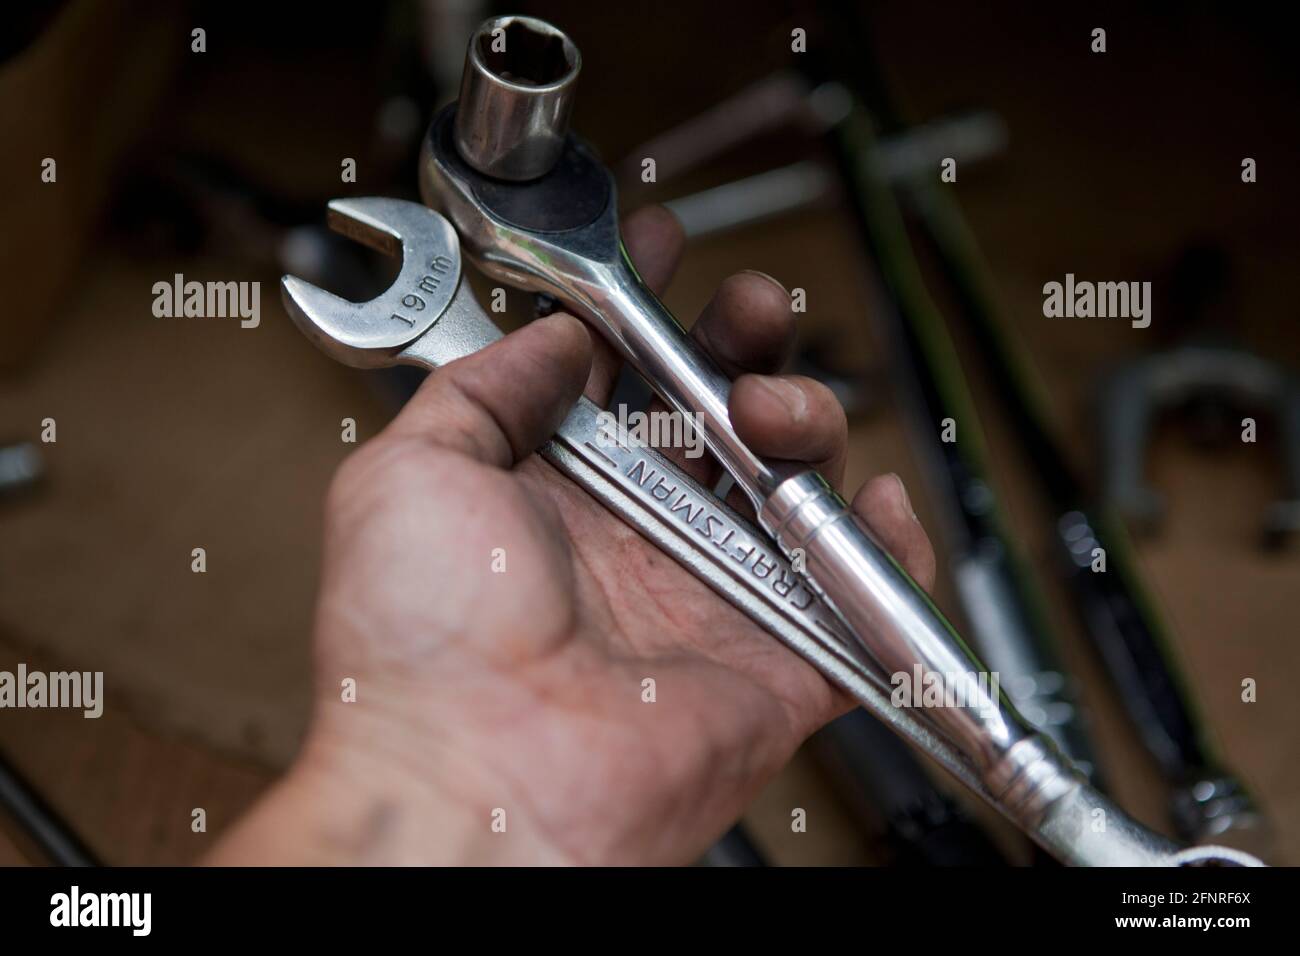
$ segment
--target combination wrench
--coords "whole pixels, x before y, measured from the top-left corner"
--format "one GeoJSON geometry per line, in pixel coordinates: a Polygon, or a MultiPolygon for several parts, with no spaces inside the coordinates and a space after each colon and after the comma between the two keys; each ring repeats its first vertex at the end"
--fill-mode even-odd
{"type": "MultiPolygon", "coordinates": [[[[705,444],[752,501],[762,530],[803,574],[803,578],[885,674],[914,673],[944,684],[987,671],[932,602],[816,472],[795,463],[763,461],[752,453],[732,430],[727,409],[730,382],[697,347],[635,272],[620,239],[613,177],[589,148],[566,128],[581,60],[574,43],[550,24],[528,17],[500,17],[484,22],[469,42],[460,100],[437,114],[421,148],[420,187],[426,203],[446,216],[459,234],[465,255],[489,277],[521,289],[556,297],[600,330],[671,406],[701,423],[705,444]]],[[[924,718],[901,721],[910,727],[924,727],[962,764],[965,780],[1029,834],[1064,861],[1080,863],[1149,863],[1212,858],[1243,863],[1249,856],[1205,848],[1174,855],[1172,844],[1137,825],[1090,787],[1050,739],[1037,732],[986,682],[965,681],[961,704],[929,709],[924,718]]]]}
{"type": "MultiPolygon", "coordinates": [[[[891,705],[890,690],[876,666],[814,593],[807,589],[764,534],[654,450],[609,433],[593,403],[581,398],[556,432],[537,452],[614,514],[813,665],[899,735],[921,749],[968,788],[1006,814],[1008,806],[988,791],[960,749],[915,711],[891,705]]],[[[353,303],[290,275],[281,280],[286,311],[304,334],[331,357],[359,369],[409,364],[433,370],[497,341],[503,335],[482,309],[461,276],[461,253],[456,233],[443,217],[419,204],[384,198],[334,200],[329,207],[330,227],[382,253],[403,258],[399,275],[389,290],[367,303],[353,303]]],[[[1016,819],[1047,850],[1067,862],[1089,865],[1173,865],[1203,862],[1251,862],[1233,851],[1205,848],[1179,851],[1172,843],[1140,826],[1094,791],[1078,783],[1032,825],[1016,819]],[[1098,810],[1106,825],[1097,829],[1098,810]]]]}
{"type": "MultiPolygon", "coordinates": [[[[897,723],[900,712],[889,705],[887,689],[853,640],[761,532],[660,453],[602,427],[597,406],[581,397],[552,438],[537,453],[634,529],[752,619],[833,678],[890,725],[897,723]]],[[[449,222],[425,206],[401,200],[375,197],[331,201],[328,214],[330,228],[382,253],[403,259],[398,278],[386,293],[366,303],[353,303],[292,275],[281,279],[285,309],[298,328],[326,354],[354,368],[377,368],[407,363],[430,371],[496,342],[502,335],[462,280],[459,242],[449,222]]],[[[931,733],[920,727],[898,731],[924,749],[938,746],[931,733]]],[[[962,773],[953,756],[953,772],[962,773]]]]}

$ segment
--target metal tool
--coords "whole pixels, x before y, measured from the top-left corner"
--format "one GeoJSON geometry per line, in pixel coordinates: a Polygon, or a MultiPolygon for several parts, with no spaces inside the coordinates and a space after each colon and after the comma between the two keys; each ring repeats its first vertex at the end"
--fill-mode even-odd
{"type": "Polygon", "coordinates": [[[1237,839],[1249,839],[1261,830],[1262,818],[1247,789],[1222,763],[1187,691],[1170,640],[1138,575],[1124,531],[1107,510],[1093,505],[1072,470],[1011,346],[1001,332],[991,292],[976,264],[980,259],[957,209],[944,197],[922,185],[907,196],[917,209],[986,365],[992,370],[989,377],[1011,418],[1054,517],[1052,539],[1090,641],[1095,645],[1143,742],[1172,787],[1171,814],[1178,833],[1189,841],[1217,838],[1231,830],[1237,839]],[[1096,547],[1107,554],[1108,571],[1095,574],[1091,567],[1096,547]]]}
{"type": "MultiPolygon", "coordinates": [[[[958,156],[962,162],[986,158],[1006,144],[1006,128],[998,115],[982,111],[955,115],[871,141],[869,153],[846,151],[840,129],[860,106],[848,89],[830,81],[815,87],[828,97],[837,88],[835,121],[824,125],[839,160],[844,183],[830,166],[810,159],[666,203],[690,238],[760,221],[807,205],[811,196],[840,195],[853,209],[891,301],[881,318],[908,418],[941,521],[953,576],[977,652],[1002,676],[1002,686],[1022,716],[1053,739],[1096,784],[1100,783],[1072,683],[1062,666],[1042,609],[1044,604],[1002,522],[988,474],[979,421],[952,342],[917,268],[890,186],[907,184],[920,175],[930,175],[944,156],[958,156]],[[962,441],[942,442],[938,423],[950,418],[961,423],[962,441]]],[[[682,140],[681,130],[705,130],[699,116],[657,139],[670,143],[682,140]]]]}
{"type": "Polygon", "coordinates": [[[21,775],[4,754],[0,752],[0,810],[14,822],[20,847],[31,860],[42,859],[55,866],[74,867],[97,866],[101,864],[70,825],[50,806],[39,792],[21,775]]]}
{"type": "MultiPolygon", "coordinates": [[[[1054,739],[1094,784],[1103,790],[1070,676],[1062,668],[1038,595],[1011,539],[1004,533],[981,453],[977,417],[942,323],[926,322],[926,335],[914,334],[913,327],[934,311],[918,278],[910,275],[911,258],[880,254],[880,228],[864,229],[894,306],[882,309],[885,337],[895,345],[889,366],[896,371],[914,433],[948,545],[951,569],[978,653],[1001,675],[1003,689],[1028,722],[1054,739]],[[941,443],[936,424],[949,416],[962,422],[963,442],[941,443]]],[[[932,784],[909,749],[860,710],[837,720],[818,735],[819,753],[860,807],[862,818],[883,817],[889,841],[899,862],[929,862],[944,865],[985,865],[999,858],[990,843],[932,784]]],[[[870,200],[851,178],[843,189],[835,168],[821,160],[802,161],[666,202],[690,240],[746,226],[836,198],[852,203],[863,226],[882,226],[877,210],[888,212],[893,196],[875,193],[870,200]]],[[[946,118],[875,143],[872,167],[882,181],[901,183],[937,167],[943,157],[957,156],[962,165],[990,156],[1004,146],[1008,134],[999,116],[983,111],[946,118]]],[[[655,156],[663,179],[662,150],[679,141],[699,153],[713,126],[703,121],[718,112],[717,106],[630,152],[629,168],[637,156],[655,156]]],[[[834,82],[815,87],[840,103],[833,121],[820,124],[818,132],[831,133],[856,104],[848,90],[834,82]]],[[[828,385],[824,370],[808,371],[828,385]]],[[[727,146],[738,146],[735,135],[726,136],[727,146]]]]}
{"type": "Polygon", "coordinates": [[[1268,410],[1277,422],[1286,480],[1284,496],[1272,504],[1265,519],[1264,541],[1276,547],[1300,529],[1300,379],[1280,364],[1223,342],[1188,342],[1168,350],[1144,356],[1111,372],[1098,390],[1098,414],[1102,445],[1104,494],[1108,502],[1144,531],[1157,527],[1163,515],[1163,499],[1143,478],[1144,453],[1153,420],[1164,411],[1199,399],[1268,410]]]}
{"type": "Polygon", "coordinates": [[[814,136],[836,121],[842,111],[842,91],[834,83],[813,87],[799,71],[784,69],[765,76],[718,102],[705,112],[634,147],[616,168],[617,178],[627,193],[643,188],[641,163],[644,158],[654,157],[658,182],[670,180],[698,167],[738,146],[783,128],[800,128],[814,136]]]}
{"type": "MultiPolygon", "coordinates": [[[[1051,423],[1050,408],[1035,386],[1027,361],[1003,329],[991,275],[951,189],[938,183],[932,174],[914,177],[899,193],[957,309],[967,323],[989,381],[1006,412],[1053,516],[1052,543],[1090,642],[1096,647],[1142,740],[1172,789],[1171,818],[1180,837],[1190,841],[1211,840],[1230,832],[1234,841],[1262,844],[1266,826],[1246,787],[1222,761],[1186,687],[1170,636],[1131,558],[1123,527],[1095,503],[1076,476],[1051,423]],[[1108,571],[1092,573],[1092,549],[1099,547],[1107,553],[1108,571]]],[[[827,44],[837,49],[837,65],[871,114],[852,114],[839,132],[857,144],[907,128],[876,55],[863,55],[875,45],[862,6],[840,0],[826,0],[827,44]]]]}
{"type": "MultiPolygon", "coordinates": [[[[652,449],[603,441],[595,405],[581,399],[539,454],[649,540],[815,666],[899,734],[922,749],[968,787],[1025,827],[1045,849],[1067,862],[1089,865],[1175,865],[1215,862],[1248,865],[1251,859],[1231,851],[1200,847],[1183,851],[1139,825],[1075,777],[1032,821],[1021,806],[989,792],[959,748],[910,710],[891,706],[888,687],[857,644],[759,532],[652,449]]],[[[330,226],[383,253],[402,256],[402,266],[394,286],[373,301],[355,304],[288,275],[281,282],[286,309],[302,331],[328,354],[354,367],[373,368],[402,363],[433,369],[496,341],[501,335],[462,282],[460,252],[455,232],[443,217],[416,204],[389,199],[336,200],[330,204],[330,226]]]]}
{"type": "MultiPolygon", "coordinates": [[[[619,237],[612,177],[585,145],[561,128],[546,132],[564,134],[564,148],[553,168],[527,183],[497,178],[498,168],[479,154],[470,162],[457,151],[457,109],[453,105],[436,116],[423,147],[420,190],[428,203],[446,214],[460,235],[467,255],[488,275],[524,289],[557,297],[599,327],[675,409],[698,417],[707,446],[754,503],[761,527],[806,571],[805,579],[888,674],[921,672],[926,678],[973,674],[985,670],[925,594],[871,536],[863,524],[817,474],[801,465],[760,461],[737,437],[726,414],[730,381],[688,339],[681,327],[636,275],[619,237]]],[[[972,680],[963,687],[964,705],[927,709],[925,724],[959,754],[969,784],[972,770],[984,795],[1048,849],[1070,862],[1097,863],[1183,861],[1166,841],[1135,824],[1088,786],[1050,740],[1026,725],[1008,702],[972,680]],[[1110,822],[1100,830],[1091,824],[1096,809],[1110,822]]],[[[508,103],[571,89],[577,78],[578,60],[570,58],[566,74],[530,75],[531,57],[512,58],[509,39],[500,59],[480,70],[483,38],[531,31],[552,38],[556,28],[530,18],[506,17],[487,21],[470,40],[463,96],[468,103],[508,103]],[[472,90],[477,83],[494,87],[490,96],[472,90]]],[[[532,123],[507,123],[480,113],[473,118],[496,132],[495,155],[529,152],[526,141],[537,134],[532,123]]],[[[533,109],[512,106],[503,116],[537,116],[533,109]]]]}
{"type": "MultiPolygon", "coordinates": [[[[801,634],[853,647],[843,629],[760,534],[659,453],[602,430],[596,405],[582,398],[540,454],[658,546],[676,558],[761,624],[779,635],[801,634]]],[[[281,280],[286,309],[300,329],[327,354],[348,365],[365,369],[407,364],[433,369],[489,345],[502,335],[461,280],[461,263],[457,236],[445,219],[419,204],[386,198],[338,199],[329,204],[330,227],[386,254],[403,256],[402,272],[390,290],[375,300],[357,305],[290,275],[281,280]]]]}
{"type": "MultiPolygon", "coordinates": [[[[677,217],[687,238],[697,239],[806,209],[828,206],[841,197],[839,177],[832,165],[819,160],[807,159],[666,201],[663,205],[677,217]]],[[[1006,131],[1000,117],[988,111],[953,115],[879,142],[876,157],[877,167],[889,182],[908,181],[921,170],[932,170],[944,157],[954,157],[963,168],[987,158],[1005,145],[1006,131]]],[[[651,143],[635,149],[631,156],[652,156],[660,160],[651,143]]],[[[846,90],[838,88],[839,99],[845,103],[845,114],[853,101],[846,90]]],[[[662,162],[658,168],[658,182],[667,182],[662,162]]],[[[845,117],[837,115],[835,124],[828,123],[824,132],[829,132],[845,117]]],[[[678,129],[695,127],[697,120],[691,120],[678,129]]],[[[839,87],[835,84],[824,84],[822,88],[839,87]]]]}
{"type": "Polygon", "coordinates": [[[955,799],[938,787],[914,751],[864,709],[857,708],[831,722],[811,739],[812,750],[836,787],[837,792],[860,821],[872,821],[895,866],[989,867],[1009,865],[994,842],[955,799]]]}
{"type": "MultiPolygon", "coordinates": [[[[1021,714],[1035,727],[1051,736],[1095,786],[1103,789],[1070,678],[1061,665],[1036,588],[999,520],[997,503],[982,462],[973,405],[941,323],[928,322],[925,336],[914,335],[912,326],[933,310],[920,281],[909,274],[910,256],[875,255],[894,307],[877,310],[894,353],[887,365],[894,370],[931,489],[948,549],[950,567],[978,654],[1001,675],[1002,687],[1021,714]],[[937,423],[948,417],[962,421],[963,442],[941,443],[937,423]]],[[[1000,860],[990,841],[931,782],[910,750],[861,710],[839,718],[818,735],[818,751],[866,819],[881,817],[898,862],[982,866],[1000,860]]],[[[809,159],[665,202],[692,240],[836,200],[852,203],[863,226],[881,223],[876,209],[888,212],[892,196],[867,198],[849,179],[845,190],[835,167],[822,159],[809,159]]],[[[1004,149],[1008,131],[998,114],[982,111],[946,117],[875,143],[872,168],[887,183],[902,183],[937,167],[944,157],[955,157],[963,169],[1004,149]]],[[[732,129],[715,135],[713,117],[732,105],[729,99],[632,151],[622,168],[636,169],[639,157],[654,156],[663,181],[665,152],[700,162],[717,152],[706,147],[716,139],[733,148],[740,139],[732,129]]],[[[854,109],[853,95],[839,83],[803,81],[803,89],[836,109],[815,112],[824,122],[799,124],[829,135],[854,109]]],[[[799,368],[831,387],[840,400],[863,393],[851,378],[830,378],[824,368],[799,368]]],[[[773,83],[767,79],[735,98],[743,116],[761,113],[745,107],[773,83]]],[[[865,230],[869,245],[879,250],[878,229],[865,230]]],[[[806,94],[803,115],[809,117],[814,96],[806,94]]],[[[784,89],[797,84],[783,72],[784,89]]],[[[625,175],[621,180],[635,187],[637,179],[625,175]]]]}
{"type": "Polygon", "coordinates": [[[880,316],[914,436],[948,545],[952,573],[979,652],[1004,676],[1003,686],[1018,710],[1034,727],[1051,736],[1100,787],[1100,777],[1080,709],[1043,610],[1045,604],[1001,518],[990,475],[980,419],[941,312],[926,291],[926,285],[910,247],[904,222],[889,185],[894,178],[883,165],[874,143],[853,120],[860,107],[854,99],[854,109],[832,136],[852,207],[891,304],[880,316]],[[945,419],[959,423],[959,441],[941,441],[940,436],[945,419]]]}
{"type": "Polygon", "coordinates": [[[1268,507],[1261,541],[1266,548],[1282,548],[1300,529],[1300,376],[1281,362],[1250,350],[1237,332],[1239,297],[1235,294],[1233,267],[1229,254],[1216,242],[1196,241],[1179,252],[1162,283],[1168,305],[1161,329],[1166,346],[1128,361],[1102,375],[1094,393],[1101,457],[1101,488],[1103,499],[1140,533],[1154,532],[1164,520],[1164,498],[1144,479],[1144,452],[1157,421],[1177,411],[1197,444],[1207,448],[1240,442],[1243,416],[1265,413],[1272,428],[1285,482],[1283,494],[1268,507]]]}
{"type": "MultiPolygon", "coordinates": [[[[758,530],[653,449],[601,440],[595,405],[582,398],[551,440],[538,453],[637,531],[851,693],[865,707],[968,784],[978,786],[953,749],[908,713],[889,704],[889,689],[859,647],[758,530]]],[[[291,275],[282,279],[282,293],[287,312],[306,336],[339,362],[363,369],[408,364],[432,370],[497,341],[502,335],[462,283],[460,253],[455,233],[445,219],[423,206],[391,198],[339,199],[329,203],[329,226],[383,253],[403,257],[399,278],[385,295],[365,303],[352,303],[291,275]]]]}

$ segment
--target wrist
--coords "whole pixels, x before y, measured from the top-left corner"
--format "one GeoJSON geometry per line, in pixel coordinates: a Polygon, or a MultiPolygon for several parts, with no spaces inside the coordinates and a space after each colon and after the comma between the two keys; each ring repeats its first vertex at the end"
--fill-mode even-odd
{"type": "Polygon", "coordinates": [[[505,817],[501,805],[486,796],[494,788],[455,759],[438,760],[432,746],[428,756],[416,761],[387,747],[385,742],[406,737],[380,725],[367,734],[354,724],[347,736],[315,728],[290,770],[218,846],[207,862],[218,865],[392,866],[519,865],[563,863],[560,856],[526,835],[528,829],[505,817]]]}

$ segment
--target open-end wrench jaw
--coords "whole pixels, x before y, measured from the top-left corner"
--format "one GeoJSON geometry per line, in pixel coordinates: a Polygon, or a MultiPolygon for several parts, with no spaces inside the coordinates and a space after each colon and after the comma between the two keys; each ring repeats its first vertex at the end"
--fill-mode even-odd
{"type": "Polygon", "coordinates": [[[403,265],[391,288],[366,303],[351,302],[292,275],[281,279],[282,298],[288,315],[305,335],[332,358],[354,367],[375,368],[394,364],[402,352],[437,323],[454,300],[461,278],[460,246],[455,230],[441,215],[416,203],[382,197],[331,200],[327,219],[331,229],[388,256],[400,256],[403,265]]]}

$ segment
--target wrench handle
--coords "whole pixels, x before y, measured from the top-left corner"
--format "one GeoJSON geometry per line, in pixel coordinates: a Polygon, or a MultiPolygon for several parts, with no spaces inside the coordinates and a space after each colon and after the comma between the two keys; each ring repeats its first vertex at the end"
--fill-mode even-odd
{"type": "Polygon", "coordinates": [[[755,505],[760,525],[896,684],[909,681],[917,707],[929,702],[921,689],[937,687],[944,695],[944,705],[927,709],[928,717],[966,755],[994,795],[1020,805],[1030,819],[1078,783],[1072,767],[1051,743],[1028,727],[979,661],[925,593],[873,537],[862,521],[816,471],[792,462],[767,462],[756,457],[734,432],[727,412],[731,381],[691,339],[663,304],[645,287],[624,253],[621,262],[587,286],[588,302],[581,303],[608,332],[622,352],[676,411],[697,414],[706,445],[755,505]]]}
{"type": "Polygon", "coordinates": [[[1072,769],[1056,748],[1027,726],[985,668],[922,589],[876,540],[862,520],[819,475],[809,469],[782,482],[761,508],[758,521],[805,576],[890,677],[891,685],[907,690],[899,702],[903,706],[925,706],[928,718],[967,755],[991,791],[1000,798],[1014,790],[1027,816],[1035,816],[1076,784],[1072,769]],[[930,692],[942,693],[938,707],[930,692]]]}
{"type": "Polygon", "coordinates": [[[620,243],[620,261],[599,271],[589,288],[590,300],[584,303],[591,319],[598,323],[631,363],[676,411],[693,417],[699,424],[706,447],[731,475],[756,508],[781,480],[769,465],[757,457],[736,434],[729,419],[728,405],[731,382],[711,358],[692,341],[673,315],[644,284],[620,243]],[[619,316],[619,321],[608,321],[609,316],[619,316]]]}

